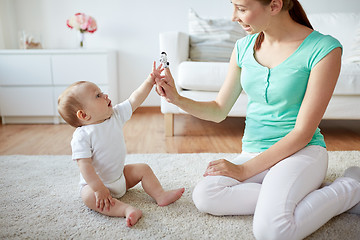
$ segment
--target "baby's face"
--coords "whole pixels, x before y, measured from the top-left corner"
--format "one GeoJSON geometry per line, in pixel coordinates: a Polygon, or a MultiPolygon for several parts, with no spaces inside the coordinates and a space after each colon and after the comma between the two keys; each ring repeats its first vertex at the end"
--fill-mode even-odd
{"type": "Polygon", "coordinates": [[[90,116],[89,121],[86,122],[86,125],[91,124],[100,123],[111,117],[113,110],[112,106],[111,101],[108,97],[108,95],[103,93],[96,84],[90,83],[85,83],[78,86],[79,87],[78,92],[78,97],[81,99],[84,106],[84,110],[87,115],[90,116]]]}

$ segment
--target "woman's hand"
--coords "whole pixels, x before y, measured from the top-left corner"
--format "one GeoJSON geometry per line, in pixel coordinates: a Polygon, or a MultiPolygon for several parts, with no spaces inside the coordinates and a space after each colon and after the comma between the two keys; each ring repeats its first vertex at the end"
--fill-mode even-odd
{"type": "Polygon", "coordinates": [[[111,206],[114,206],[115,203],[111,195],[110,196],[110,192],[106,187],[100,190],[95,192],[96,202],[96,207],[100,209],[101,213],[105,209],[109,211],[111,206]]]}
{"type": "Polygon", "coordinates": [[[242,178],[243,173],[243,169],[242,165],[237,165],[230,162],[224,159],[218,159],[220,160],[216,160],[209,163],[207,168],[203,176],[219,176],[217,175],[230,177],[240,181],[246,180],[242,178]]]}
{"type": "Polygon", "coordinates": [[[176,101],[179,97],[180,96],[177,91],[174,80],[171,73],[169,68],[165,68],[165,75],[163,79],[158,78],[154,81],[156,81],[156,91],[159,95],[163,97],[170,103],[175,103],[176,101]]]}

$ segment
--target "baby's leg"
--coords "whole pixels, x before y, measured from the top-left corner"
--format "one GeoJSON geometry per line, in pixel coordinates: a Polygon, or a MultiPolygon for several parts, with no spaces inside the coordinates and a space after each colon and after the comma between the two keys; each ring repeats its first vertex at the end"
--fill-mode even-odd
{"type": "Polygon", "coordinates": [[[174,189],[176,190],[165,191],[162,187],[159,181],[155,175],[150,167],[146,164],[130,164],[125,166],[124,170],[124,174],[126,179],[127,189],[131,188],[141,181],[142,186],[146,193],[153,197],[159,206],[165,206],[170,204],[176,201],[181,197],[184,192],[184,188],[174,189]]]}
{"type": "Polygon", "coordinates": [[[134,225],[141,218],[142,214],[141,210],[135,208],[128,204],[122,202],[117,199],[113,199],[115,203],[113,206],[110,206],[110,211],[105,208],[102,212],[101,209],[96,207],[96,200],[94,191],[87,185],[82,188],[81,195],[82,199],[86,206],[93,210],[108,216],[119,217],[126,217],[126,223],[128,227],[130,227],[134,225]]]}

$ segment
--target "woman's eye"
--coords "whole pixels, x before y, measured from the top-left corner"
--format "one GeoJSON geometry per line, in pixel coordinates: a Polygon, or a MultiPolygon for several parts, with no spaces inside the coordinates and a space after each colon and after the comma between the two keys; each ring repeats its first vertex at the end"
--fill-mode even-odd
{"type": "Polygon", "coordinates": [[[96,97],[99,98],[101,97],[101,94],[97,94],[96,97]]]}

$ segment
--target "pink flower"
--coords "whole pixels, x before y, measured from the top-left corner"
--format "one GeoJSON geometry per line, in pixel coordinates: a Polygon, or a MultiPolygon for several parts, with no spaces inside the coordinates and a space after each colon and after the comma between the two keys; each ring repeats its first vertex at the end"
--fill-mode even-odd
{"type": "Polygon", "coordinates": [[[95,20],[94,18],[83,13],[76,13],[75,15],[69,18],[66,22],[66,23],[69,28],[78,30],[83,33],[84,32],[94,33],[97,29],[97,25],[95,20]]]}

